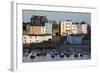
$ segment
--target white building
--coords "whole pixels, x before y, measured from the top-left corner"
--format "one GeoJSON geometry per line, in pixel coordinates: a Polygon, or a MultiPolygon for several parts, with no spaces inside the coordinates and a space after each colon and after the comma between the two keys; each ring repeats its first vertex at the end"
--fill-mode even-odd
{"type": "Polygon", "coordinates": [[[52,35],[23,35],[23,41],[24,45],[26,43],[39,43],[45,41],[49,41],[47,40],[52,39],[52,35]]]}

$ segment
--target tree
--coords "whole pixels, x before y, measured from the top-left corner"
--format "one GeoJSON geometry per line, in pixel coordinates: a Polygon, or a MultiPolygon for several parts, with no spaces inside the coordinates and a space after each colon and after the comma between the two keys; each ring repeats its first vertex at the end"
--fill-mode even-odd
{"type": "Polygon", "coordinates": [[[83,40],[90,40],[90,38],[91,38],[89,34],[85,34],[83,38],[83,40]]]}
{"type": "Polygon", "coordinates": [[[53,24],[53,29],[58,29],[59,28],[59,24],[53,24]]]}

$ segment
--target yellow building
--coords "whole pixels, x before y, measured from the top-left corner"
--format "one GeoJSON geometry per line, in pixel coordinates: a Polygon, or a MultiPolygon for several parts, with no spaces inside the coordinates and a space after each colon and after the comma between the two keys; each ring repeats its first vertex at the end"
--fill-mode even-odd
{"type": "MultiPolygon", "coordinates": [[[[27,24],[26,27],[26,32],[29,34],[37,34],[35,35],[41,34],[45,34],[45,26],[39,25],[33,25],[27,24]]],[[[24,31],[24,33],[25,33],[25,32],[24,31]]]]}
{"type": "Polygon", "coordinates": [[[42,26],[30,26],[29,33],[32,34],[38,34],[36,35],[40,34],[44,34],[45,30],[43,29],[46,27],[42,26]]]}
{"type": "Polygon", "coordinates": [[[66,35],[66,21],[61,21],[60,24],[60,34],[62,35],[66,35]]]}

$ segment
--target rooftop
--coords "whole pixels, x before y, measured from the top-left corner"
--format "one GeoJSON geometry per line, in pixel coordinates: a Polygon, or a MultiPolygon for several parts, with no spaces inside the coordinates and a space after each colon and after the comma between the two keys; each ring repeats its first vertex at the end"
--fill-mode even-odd
{"type": "Polygon", "coordinates": [[[24,34],[22,35],[34,36],[52,36],[52,34],[24,34]]]}

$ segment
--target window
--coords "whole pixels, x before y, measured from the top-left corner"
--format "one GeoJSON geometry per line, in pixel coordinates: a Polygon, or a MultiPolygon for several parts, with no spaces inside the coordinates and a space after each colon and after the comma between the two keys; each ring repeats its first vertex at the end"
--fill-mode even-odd
{"type": "Polygon", "coordinates": [[[37,38],[36,36],[35,38],[37,38]]]}
{"type": "Polygon", "coordinates": [[[26,40],[23,41],[26,43],[26,40]]]}
{"type": "Polygon", "coordinates": [[[26,37],[23,38],[26,39],[26,37]]]}

